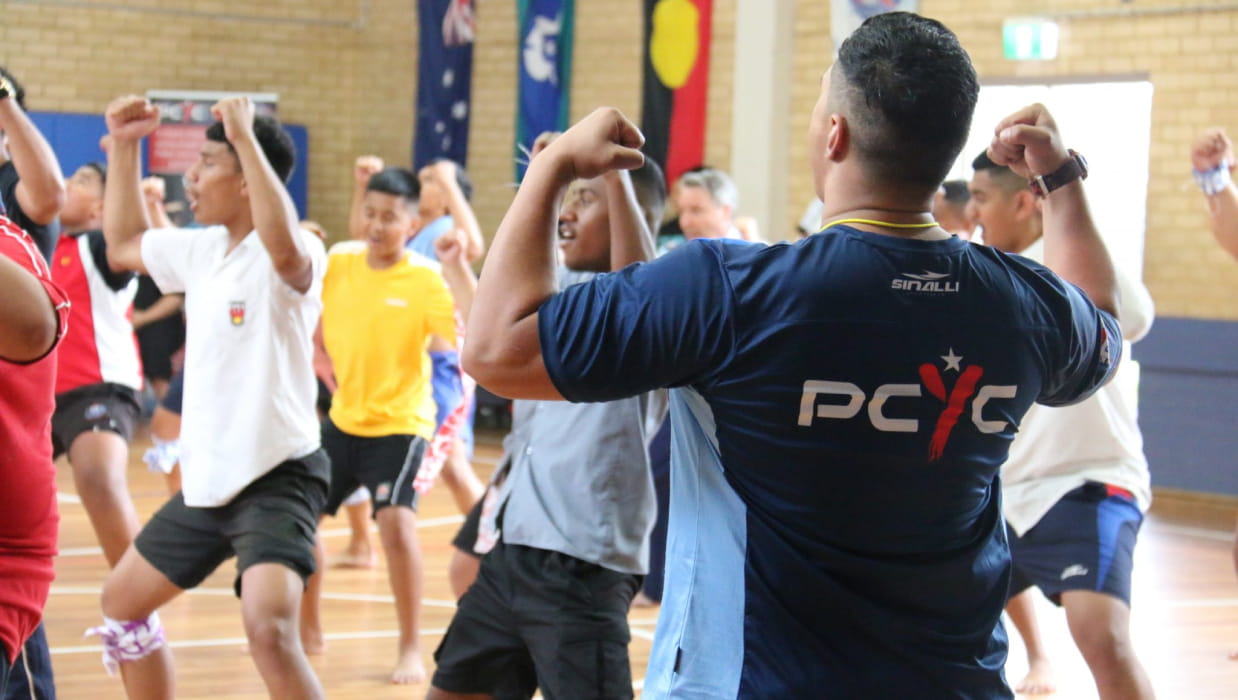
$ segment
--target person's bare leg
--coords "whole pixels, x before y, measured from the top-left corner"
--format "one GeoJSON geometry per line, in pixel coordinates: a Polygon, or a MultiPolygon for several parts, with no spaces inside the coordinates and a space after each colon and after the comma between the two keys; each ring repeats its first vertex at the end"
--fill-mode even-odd
{"type": "Polygon", "coordinates": [[[320,609],[326,552],[322,537],[318,534],[315,539],[315,549],[316,571],[307,580],[300,608],[300,637],[305,654],[314,655],[325,653],[325,644],[320,615],[320,609]]]}
{"type": "MultiPolygon", "coordinates": [[[[134,547],[130,546],[106,578],[101,598],[103,616],[119,621],[138,621],[146,619],[159,608],[183,591],[141,556],[134,547]]],[[[174,666],[170,647],[165,646],[138,660],[121,663],[120,668],[127,696],[131,700],[162,700],[174,697],[174,666]]]]}
{"type": "Polygon", "coordinates": [[[1149,700],[1155,696],[1150,680],[1135,654],[1129,631],[1129,607],[1122,601],[1106,594],[1090,591],[1066,591],[1061,597],[1071,634],[1091,671],[1101,700],[1149,700]]]}
{"type": "Polygon", "coordinates": [[[467,457],[467,451],[463,441],[457,438],[453,444],[441,473],[443,479],[451,492],[457,507],[462,514],[467,514],[482,496],[486,486],[480,481],[467,457]]]}
{"type": "Polygon", "coordinates": [[[479,557],[468,554],[453,547],[448,571],[449,581],[453,594],[458,601],[464,594],[476,579],[479,572],[481,561],[479,557]]]}
{"type": "Polygon", "coordinates": [[[272,700],[317,700],[325,697],[318,679],[310,665],[301,644],[298,619],[304,583],[298,574],[283,564],[259,563],[247,568],[242,575],[242,614],[251,654],[272,700]]]}
{"type": "Polygon", "coordinates": [[[73,440],[68,453],[77,492],[87,513],[109,566],[114,567],[128,548],[141,527],[127,487],[126,471],[128,462],[128,446],[123,437],[110,431],[84,432],[73,440]]]}
{"type": "Polygon", "coordinates": [[[419,634],[419,622],[423,582],[422,558],[416,531],[416,516],[412,509],[402,506],[388,506],[379,510],[376,518],[386,560],[389,580],[395,600],[399,631],[399,645],[397,662],[391,677],[392,682],[398,684],[412,684],[425,682],[427,675],[422,657],[419,634]]]}
{"type": "Polygon", "coordinates": [[[344,508],[347,514],[350,531],[350,541],[343,554],[337,556],[332,563],[332,567],[373,569],[377,563],[376,553],[372,544],[371,528],[371,505],[369,497],[353,504],[345,503],[344,508]]]}
{"type": "Polygon", "coordinates": [[[1048,694],[1056,691],[1056,681],[1052,666],[1039,630],[1035,612],[1035,589],[1029,588],[1007,601],[1006,611],[1023,641],[1027,652],[1028,666],[1028,673],[1015,687],[1016,692],[1029,695],[1048,694]]]}

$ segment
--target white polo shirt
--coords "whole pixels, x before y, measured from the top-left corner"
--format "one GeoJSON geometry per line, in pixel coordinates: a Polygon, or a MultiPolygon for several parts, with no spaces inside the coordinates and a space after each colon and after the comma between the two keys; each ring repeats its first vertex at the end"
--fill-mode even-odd
{"type": "Polygon", "coordinates": [[[298,230],[312,260],[312,283],[303,295],[279,278],[257,233],[253,231],[227,255],[228,233],[223,225],[197,229],[159,229],[146,232],[141,243],[142,260],[152,279],[164,293],[185,292],[186,336],[181,442],[182,485],[186,504],[197,507],[212,507],[226,504],[249,484],[286,460],[305,456],[320,446],[320,432],[315,413],[316,383],[312,365],[312,336],[321,313],[321,289],[327,261],[323,244],[310,232],[298,230]]]}

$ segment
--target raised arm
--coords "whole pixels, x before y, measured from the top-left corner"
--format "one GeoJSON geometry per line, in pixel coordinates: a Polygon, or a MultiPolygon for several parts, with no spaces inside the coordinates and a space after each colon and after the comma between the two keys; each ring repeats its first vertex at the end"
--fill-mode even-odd
{"type": "MultiPolygon", "coordinates": [[[[1078,286],[1096,306],[1118,316],[1118,295],[1115,271],[1106,247],[1097,230],[1091,215],[1081,179],[1052,191],[1044,198],[1042,206],[1046,265],[1064,279],[1078,286]]],[[[999,165],[1006,165],[1025,178],[1053,173],[1070,158],[1051,115],[1043,105],[1035,104],[1020,110],[1000,122],[988,150],[990,158],[999,165]]]]}
{"type": "Polygon", "coordinates": [[[1211,229],[1219,244],[1234,257],[1238,259],[1238,189],[1232,181],[1232,173],[1238,164],[1235,160],[1232,142],[1222,129],[1217,128],[1203,132],[1192,146],[1191,158],[1195,177],[1205,195],[1209,212],[1211,229]]]}
{"type": "Polygon", "coordinates": [[[107,154],[109,175],[105,184],[104,218],[103,230],[107,246],[107,261],[114,270],[146,271],[141,256],[141,236],[150,227],[140,185],[139,145],[142,138],[155,130],[159,123],[159,112],[144,98],[134,94],[114,99],[108,106],[104,115],[110,138],[107,154]]]}
{"type": "Polygon", "coordinates": [[[299,219],[290,196],[261,149],[254,133],[255,110],[252,101],[246,95],[222,99],[212,107],[212,115],[224,125],[225,135],[237,155],[245,181],[254,227],[278,275],[292,288],[303,294],[309,291],[313,280],[312,259],[299,233],[299,219]]]}
{"type": "Polygon", "coordinates": [[[654,241],[636,196],[629,172],[625,170],[607,172],[603,177],[608,199],[611,263],[611,270],[618,270],[632,263],[652,260],[655,254],[654,241]]]}
{"type": "Polygon", "coordinates": [[[458,229],[441,236],[435,241],[435,253],[441,265],[442,274],[453,297],[455,307],[461,318],[468,319],[472,308],[477,286],[477,279],[465,259],[465,234],[458,229]]]}
{"type": "Polygon", "coordinates": [[[600,108],[560,136],[532,161],[514,200],[499,227],[481,275],[468,326],[468,341],[461,352],[464,369],[487,388],[501,395],[553,399],[562,397],[550,380],[542,360],[537,311],[541,304],[557,291],[555,272],[558,213],[567,186],[577,177],[593,177],[610,170],[636,168],[643,164],[643,155],[637,150],[644,141],[638,129],[615,108],[600,108]]]}
{"type": "Polygon", "coordinates": [[[449,160],[442,160],[427,166],[431,174],[443,189],[446,196],[448,212],[454,223],[457,231],[462,232],[465,245],[465,262],[473,262],[481,258],[485,251],[485,245],[478,222],[472,208],[459,185],[457,175],[459,165],[449,160]]]}
{"type": "Polygon", "coordinates": [[[174,225],[165,208],[166,192],[166,184],[162,177],[156,176],[148,176],[141,181],[141,190],[148,217],[154,228],[170,228],[174,225]]]}
{"type": "Polygon", "coordinates": [[[358,157],[354,165],[353,178],[354,182],[349,214],[349,237],[353,240],[359,240],[365,238],[364,227],[364,212],[363,205],[366,189],[370,178],[384,168],[383,160],[377,156],[368,155],[358,157]]]}
{"type": "Polygon", "coordinates": [[[5,255],[0,255],[0,290],[4,290],[4,303],[0,305],[0,358],[13,362],[31,362],[45,356],[56,343],[59,325],[58,315],[53,302],[44,286],[35,275],[5,255]]]}
{"type": "Polygon", "coordinates": [[[60,212],[66,197],[64,180],[58,160],[48,142],[19,105],[15,96],[0,98],[0,128],[6,136],[9,155],[19,176],[15,194],[22,211],[32,221],[41,225],[49,224],[60,212]]]}

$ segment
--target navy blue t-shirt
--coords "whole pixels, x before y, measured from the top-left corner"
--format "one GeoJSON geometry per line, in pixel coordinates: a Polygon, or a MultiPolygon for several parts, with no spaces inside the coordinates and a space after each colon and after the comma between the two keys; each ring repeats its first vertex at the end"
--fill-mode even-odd
{"type": "Polygon", "coordinates": [[[1000,512],[998,472],[1022,416],[1033,402],[1058,405],[1081,400],[1106,381],[1119,360],[1122,336],[1114,318],[1094,307],[1080,291],[1036,263],[957,239],[931,242],[899,239],[839,226],[791,245],[739,246],[696,240],[652,263],[635,265],[561,292],[540,308],[540,338],[547,372],[567,400],[600,402],[669,385],[672,391],[672,483],[666,587],[644,693],[647,698],[882,697],[1010,698],[1002,672],[1007,641],[999,620],[1007,595],[1009,556],[1000,512]]]}

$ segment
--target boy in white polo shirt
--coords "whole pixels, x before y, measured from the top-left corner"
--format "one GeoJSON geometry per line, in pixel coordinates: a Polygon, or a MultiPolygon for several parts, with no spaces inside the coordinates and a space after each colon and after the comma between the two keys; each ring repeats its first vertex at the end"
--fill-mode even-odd
{"type": "Polygon", "coordinates": [[[272,698],[322,698],[323,692],[301,649],[297,616],[305,580],[314,570],[313,541],[317,518],[326,498],[330,468],[318,440],[311,338],[321,310],[320,294],[326,259],[322,242],[298,226],[295,209],[284,187],[296,154],[290,139],[275,120],[256,116],[248,97],[226,98],[211,109],[218,122],[209,128],[198,159],[186,175],[186,190],[201,229],[150,229],[139,190],[138,143],[159,124],[158,112],[143,97],[129,96],[114,100],[105,113],[111,138],[104,230],[112,267],[148,273],[164,293],[185,292],[188,319],[181,458],[183,489],[151,518],[106,581],[102,597],[105,625],[95,630],[103,640],[108,668],[121,667],[129,698],[170,698],[173,682],[171,658],[155,611],[184,590],[196,586],[230,556],[238,556],[237,588],[251,653],[272,698]]]}

